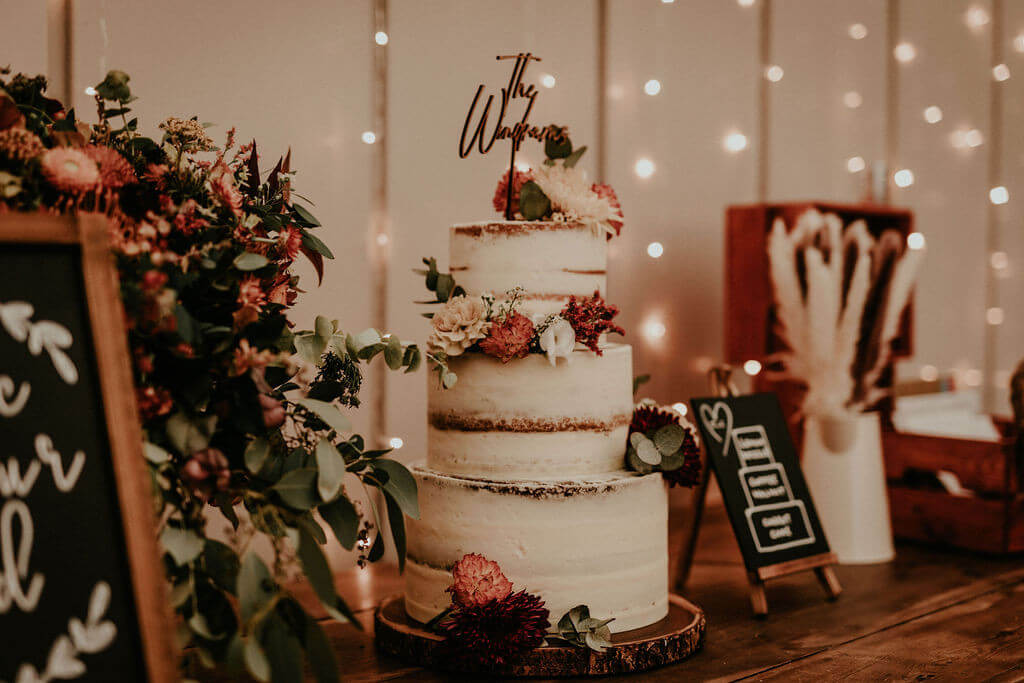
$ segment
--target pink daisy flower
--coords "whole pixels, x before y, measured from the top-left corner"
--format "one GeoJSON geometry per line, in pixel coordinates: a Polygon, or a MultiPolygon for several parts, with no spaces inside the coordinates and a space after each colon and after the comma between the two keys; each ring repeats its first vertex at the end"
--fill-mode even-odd
{"type": "Polygon", "coordinates": [[[95,162],[79,149],[63,147],[51,149],[44,153],[41,159],[42,171],[48,182],[60,191],[69,194],[78,194],[88,192],[94,189],[100,181],[100,172],[95,162]]]}

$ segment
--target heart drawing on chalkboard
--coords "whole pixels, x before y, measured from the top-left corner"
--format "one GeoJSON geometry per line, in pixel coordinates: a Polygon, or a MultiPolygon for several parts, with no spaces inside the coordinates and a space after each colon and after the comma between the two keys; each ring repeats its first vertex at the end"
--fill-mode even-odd
{"type": "Polygon", "coordinates": [[[709,435],[717,441],[723,444],[723,457],[728,452],[728,437],[731,433],[733,424],[733,415],[728,405],[723,402],[717,402],[712,406],[702,404],[699,410],[701,419],[709,435]]]}
{"type": "Polygon", "coordinates": [[[92,654],[100,651],[109,646],[116,636],[117,629],[113,622],[106,620],[101,620],[109,605],[111,590],[107,583],[101,581],[96,584],[91,597],[85,624],[76,618],[70,618],[68,631],[76,649],[81,653],[92,654]]]}

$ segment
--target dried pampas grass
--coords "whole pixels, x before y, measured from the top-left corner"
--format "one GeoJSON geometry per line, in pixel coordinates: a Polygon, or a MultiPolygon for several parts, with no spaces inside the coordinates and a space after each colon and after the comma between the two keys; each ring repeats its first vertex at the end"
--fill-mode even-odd
{"type": "Polygon", "coordinates": [[[891,357],[891,346],[911,292],[924,249],[905,249],[903,237],[895,231],[887,231],[876,241],[871,237],[863,220],[855,221],[844,231],[839,217],[833,214],[824,215],[812,209],[801,215],[791,231],[781,219],[776,219],[768,240],[770,272],[775,292],[778,332],[789,348],[768,360],[784,369],[773,375],[798,381],[807,387],[803,413],[832,415],[864,410],[885,395],[878,382],[891,357]]]}

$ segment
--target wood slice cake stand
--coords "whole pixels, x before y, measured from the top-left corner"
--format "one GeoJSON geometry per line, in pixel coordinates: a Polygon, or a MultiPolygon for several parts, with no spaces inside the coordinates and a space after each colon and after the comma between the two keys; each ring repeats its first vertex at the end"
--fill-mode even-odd
{"type": "MultiPolygon", "coordinates": [[[[489,673],[527,677],[548,677],[602,675],[637,672],[680,661],[699,651],[703,645],[707,621],[702,609],[677,595],[669,595],[669,614],[662,620],[644,628],[613,634],[611,647],[602,653],[566,645],[544,646],[530,652],[514,663],[485,671],[489,673]]],[[[375,616],[375,641],[378,650],[417,665],[460,672],[481,672],[481,669],[445,656],[442,637],[424,629],[423,624],[413,620],[406,614],[403,595],[399,594],[386,598],[377,609],[375,616]]]]}

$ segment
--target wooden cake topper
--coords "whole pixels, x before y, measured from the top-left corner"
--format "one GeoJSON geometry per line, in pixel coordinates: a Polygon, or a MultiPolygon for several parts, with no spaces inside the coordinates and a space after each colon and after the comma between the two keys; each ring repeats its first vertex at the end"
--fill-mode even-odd
{"type": "Polygon", "coordinates": [[[488,121],[495,98],[494,94],[488,95],[485,103],[477,114],[477,106],[481,101],[486,85],[480,84],[469,107],[460,138],[459,149],[459,158],[466,158],[472,151],[475,144],[481,155],[487,154],[497,140],[511,139],[508,191],[505,218],[512,221],[512,199],[515,169],[515,157],[525,137],[530,137],[542,142],[549,140],[561,141],[566,136],[563,127],[552,124],[541,127],[531,125],[528,121],[538,93],[535,84],[524,84],[523,78],[530,61],[540,62],[540,58],[529,53],[519,53],[515,55],[498,55],[497,60],[515,59],[515,64],[506,86],[501,88],[501,101],[496,120],[488,135],[488,121]],[[522,116],[510,127],[505,121],[512,103],[520,98],[526,100],[522,116]],[[477,116],[477,123],[473,129],[473,116],[477,116]]]}

